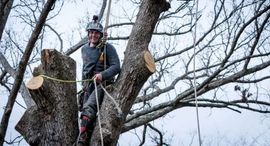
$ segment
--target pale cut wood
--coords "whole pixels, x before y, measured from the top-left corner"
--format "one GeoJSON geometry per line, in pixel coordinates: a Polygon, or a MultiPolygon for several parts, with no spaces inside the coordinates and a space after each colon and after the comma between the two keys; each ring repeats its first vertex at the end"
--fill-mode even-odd
{"type": "Polygon", "coordinates": [[[110,94],[116,101],[119,105],[123,113],[120,115],[111,100],[105,96],[100,111],[100,125],[102,125],[102,138],[100,135],[100,131],[99,126],[95,126],[93,134],[90,144],[92,146],[100,146],[103,140],[105,146],[116,146],[124,124],[127,116],[134,103],[135,100],[138,95],[146,82],[156,69],[153,57],[149,52],[144,53],[144,51],[148,51],[147,46],[149,46],[153,32],[156,24],[159,19],[160,14],[170,8],[170,4],[165,0],[143,0],[140,7],[135,23],[130,34],[129,40],[124,54],[125,55],[121,71],[116,81],[113,85],[113,90],[110,94]]]}
{"type": "Polygon", "coordinates": [[[35,103],[36,104],[26,109],[24,114],[19,121],[15,128],[24,138],[30,146],[72,146],[75,142],[79,132],[78,121],[78,110],[76,94],[77,93],[76,89],[77,89],[75,82],[69,83],[65,83],[52,80],[42,75],[45,75],[52,78],[67,80],[76,80],[76,61],[69,57],[64,55],[56,50],[50,49],[44,49],[41,53],[41,64],[33,70],[33,77],[26,86],[30,89],[29,90],[32,98],[35,103]]]}
{"type": "Polygon", "coordinates": [[[145,64],[148,69],[151,73],[154,73],[156,70],[155,62],[153,57],[149,51],[144,51],[144,56],[145,64]]]}
{"type": "Polygon", "coordinates": [[[34,77],[28,81],[28,83],[26,85],[28,89],[33,90],[38,90],[42,85],[44,81],[43,77],[41,76],[38,76],[34,77]]]}

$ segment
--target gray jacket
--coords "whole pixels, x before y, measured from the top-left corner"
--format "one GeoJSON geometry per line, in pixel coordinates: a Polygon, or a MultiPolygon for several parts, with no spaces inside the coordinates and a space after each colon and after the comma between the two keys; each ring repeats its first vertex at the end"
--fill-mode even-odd
{"type": "Polygon", "coordinates": [[[118,55],[115,48],[110,44],[108,42],[106,45],[106,52],[104,49],[105,48],[101,49],[89,46],[89,43],[88,43],[84,45],[81,50],[83,63],[82,75],[82,79],[88,79],[92,78],[93,75],[97,73],[101,73],[103,81],[106,80],[108,81],[109,80],[113,79],[115,75],[117,75],[120,71],[120,63],[118,55]],[[104,71],[104,62],[102,59],[102,57],[100,57],[102,52],[105,54],[106,58],[106,68],[104,71]]]}

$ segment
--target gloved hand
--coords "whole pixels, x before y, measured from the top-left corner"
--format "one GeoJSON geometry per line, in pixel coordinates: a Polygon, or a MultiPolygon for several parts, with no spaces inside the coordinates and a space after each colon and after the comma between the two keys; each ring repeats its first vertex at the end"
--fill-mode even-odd
{"type": "Polygon", "coordinates": [[[102,80],[102,76],[99,72],[97,75],[96,73],[93,77],[93,79],[95,79],[97,83],[100,83],[102,80]]]}

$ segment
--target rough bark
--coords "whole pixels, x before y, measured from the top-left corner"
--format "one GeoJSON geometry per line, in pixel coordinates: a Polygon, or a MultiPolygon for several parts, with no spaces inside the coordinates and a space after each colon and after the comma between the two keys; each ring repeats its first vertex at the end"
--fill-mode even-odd
{"type": "MultiPolygon", "coordinates": [[[[44,78],[42,85],[38,88],[30,90],[32,97],[36,104],[27,109],[23,116],[16,126],[16,130],[22,134],[27,142],[31,145],[40,146],[53,146],[72,145],[76,140],[78,133],[78,118],[76,94],[76,83],[66,83],[55,80],[44,78]]],[[[58,79],[65,80],[76,80],[76,62],[69,57],[65,56],[54,50],[46,50],[48,49],[42,51],[41,59],[42,63],[39,67],[35,68],[34,73],[35,76],[43,74],[44,75],[58,79]]]]}
{"type": "Polygon", "coordinates": [[[26,47],[23,55],[20,61],[19,65],[17,69],[17,72],[15,80],[9,96],[8,100],[3,116],[1,120],[0,129],[0,145],[3,145],[5,136],[6,136],[6,132],[11,113],[13,109],[14,104],[19,90],[22,83],[25,70],[31,54],[36,42],[44,24],[49,13],[52,9],[52,7],[56,0],[48,0],[44,6],[44,7],[42,10],[37,23],[31,35],[26,47]]]}
{"type": "MultiPolygon", "coordinates": [[[[27,107],[31,107],[29,106],[34,105],[34,101],[33,101],[29,92],[26,87],[24,82],[22,82],[21,86],[19,90],[19,91],[21,94],[22,98],[23,98],[25,103],[27,107]]],[[[15,79],[16,77],[16,70],[11,67],[11,66],[6,59],[4,55],[0,52],[0,62],[7,72],[9,74],[15,79]]]]}
{"type": "MultiPolygon", "coordinates": [[[[144,0],[141,6],[134,26],[132,30],[125,54],[123,65],[121,72],[117,81],[114,85],[115,86],[115,90],[111,92],[112,97],[114,97],[119,104],[123,114],[121,115],[118,114],[115,106],[109,98],[105,97],[101,110],[101,123],[103,135],[104,145],[109,146],[115,146],[119,137],[123,125],[126,117],[129,111],[132,106],[134,101],[142,87],[152,73],[145,64],[144,55],[144,51],[148,51],[148,46],[152,36],[153,31],[159,17],[162,12],[168,10],[170,6],[165,0],[144,0]]],[[[101,145],[101,138],[99,134],[99,130],[97,126],[96,127],[90,145],[94,145],[96,146],[101,145]]]]}
{"type": "Polygon", "coordinates": [[[8,17],[12,7],[13,3],[14,0],[1,0],[0,3],[0,41],[2,38],[3,30],[4,30],[8,17]]]}

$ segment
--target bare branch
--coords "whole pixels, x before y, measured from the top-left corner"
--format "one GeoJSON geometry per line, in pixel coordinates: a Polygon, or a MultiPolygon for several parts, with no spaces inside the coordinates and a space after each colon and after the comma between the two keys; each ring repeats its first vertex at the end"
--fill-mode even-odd
{"type": "Polygon", "coordinates": [[[1,121],[0,136],[0,145],[3,145],[9,120],[15,101],[17,95],[22,82],[24,73],[30,56],[33,49],[36,41],[39,35],[48,15],[48,14],[51,10],[51,9],[55,2],[55,0],[48,0],[43,9],[40,15],[40,17],[38,22],[31,36],[27,45],[23,56],[20,62],[17,72],[14,84],[12,88],[6,108],[3,116],[1,121]]]}
{"type": "Polygon", "coordinates": [[[2,36],[7,20],[8,17],[12,7],[13,3],[14,0],[1,0],[0,3],[0,40],[2,40],[2,36]]]}

